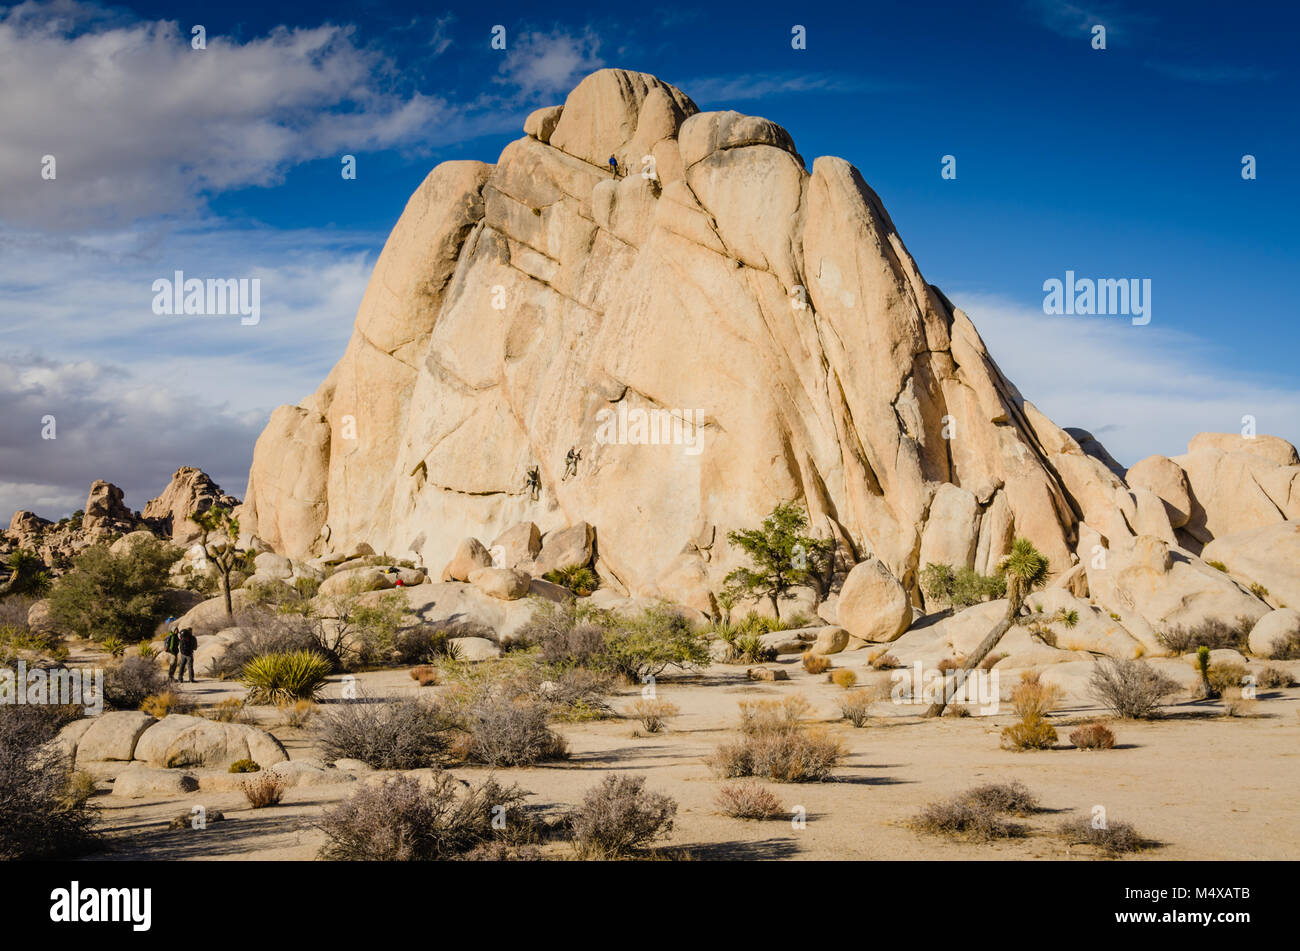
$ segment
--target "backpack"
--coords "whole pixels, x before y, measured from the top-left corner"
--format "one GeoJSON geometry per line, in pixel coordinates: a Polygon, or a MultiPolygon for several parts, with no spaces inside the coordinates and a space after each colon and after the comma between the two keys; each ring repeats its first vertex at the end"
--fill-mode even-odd
{"type": "Polygon", "coordinates": [[[174,654],[178,653],[179,647],[179,634],[174,630],[168,632],[164,642],[164,652],[174,654]]]}

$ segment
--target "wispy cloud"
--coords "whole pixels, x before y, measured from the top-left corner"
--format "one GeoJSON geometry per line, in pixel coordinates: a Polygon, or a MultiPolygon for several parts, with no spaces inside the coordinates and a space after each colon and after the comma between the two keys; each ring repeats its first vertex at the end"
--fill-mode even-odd
{"type": "Polygon", "coordinates": [[[1104,2],[1077,3],[1070,0],[1027,0],[1025,7],[1029,14],[1047,29],[1061,36],[1073,38],[1089,34],[1094,26],[1099,24],[1105,26],[1108,43],[1112,39],[1127,37],[1139,29],[1152,25],[1155,21],[1154,17],[1127,9],[1117,4],[1104,2]]]}
{"type": "Polygon", "coordinates": [[[1243,67],[1223,65],[1183,65],[1149,61],[1144,64],[1152,70],[1175,79],[1188,82],[1211,85],[1230,85],[1270,81],[1279,75],[1279,71],[1252,66],[1243,67]]]}
{"type": "Polygon", "coordinates": [[[1300,385],[1294,380],[1272,381],[1226,370],[1218,364],[1216,352],[1205,340],[1156,324],[1141,326],[1110,318],[1053,317],[998,296],[957,292],[949,296],[970,315],[995,360],[1024,396],[1062,427],[1080,427],[1100,436],[1111,454],[1128,466],[1151,454],[1177,455],[1183,453],[1191,436],[1204,431],[1238,431],[1244,415],[1255,416],[1259,431],[1300,442],[1300,385]]]}
{"type": "Polygon", "coordinates": [[[796,72],[766,72],[723,76],[701,77],[675,84],[701,106],[809,93],[842,94],[897,90],[902,85],[896,82],[838,75],[796,72]]]}

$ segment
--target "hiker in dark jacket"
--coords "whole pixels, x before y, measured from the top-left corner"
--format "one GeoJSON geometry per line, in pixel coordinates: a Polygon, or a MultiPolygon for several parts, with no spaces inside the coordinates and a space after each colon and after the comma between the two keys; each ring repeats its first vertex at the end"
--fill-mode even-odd
{"type": "Polygon", "coordinates": [[[179,680],[184,683],[186,670],[188,669],[191,684],[195,682],[194,667],[194,655],[197,648],[197,640],[191,628],[185,628],[178,631],[179,641],[179,680]]]}
{"type": "Polygon", "coordinates": [[[171,626],[175,619],[174,617],[169,617],[166,622],[168,626],[166,636],[164,640],[164,652],[170,656],[170,661],[168,671],[168,681],[174,680],[179,660],[179,644],[180,640],[178,631],[171,626]]]}

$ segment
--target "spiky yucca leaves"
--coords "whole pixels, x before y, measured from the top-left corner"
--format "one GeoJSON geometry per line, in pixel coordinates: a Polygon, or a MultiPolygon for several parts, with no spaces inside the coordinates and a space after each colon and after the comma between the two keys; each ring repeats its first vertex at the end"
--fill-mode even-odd
{"type": "Polygon", "coordinates": [[[252,703],[279,704],[300,700],[314,700],[324,685],[332,667],[329,661],[318,654],[310,651],[296,651],[289,653],[275,653],[262,655],[251,660],[244,667],[241,680],[249,689],[248,700],[252,703]]]}

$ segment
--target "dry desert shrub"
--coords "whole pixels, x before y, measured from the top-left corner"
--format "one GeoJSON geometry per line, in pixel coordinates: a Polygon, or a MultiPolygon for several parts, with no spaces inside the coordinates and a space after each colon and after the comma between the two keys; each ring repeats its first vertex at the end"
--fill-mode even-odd
{"type": "Polygon", "coordinates": [[[980,663],[979,668],[983,670],[991,670],[999,662],[1010,655],[1002,651],[988,654],[980,663]]]}
{"type": "Polygon", "coordinates": [[[1052,749],[1058,740],[1057,732],[1046,719],[1036,716],[1021,721],[1005,728],[1001,735],[1001,744],[1003,748],[1018,751],[1052,749]]]}
{"type": "Polygon", "coordinates": [[[1094,846],[1114,856],[1135,852],[1151,847],[1153,843],[1141,836],[1132,825],[1126,822],[1111,822],[1100,828],[1096,827],[1090,819],[1080,818],[1063,822],[1059,829],[1060,834],[1067,839],[1068,843],[1094,846]]]}
{"type": "Polygon", "coordinates": [[[764,820],[779,818],[787,814],[780,802],[772,792],[758,782],[725,783],[718,791],[715,802],[722,813],[732,818],[764,820]]]}
{"type": "Polygon", "coordinates": [[[1021,718],[1026,720],[1035,717],[1043,718],[1058,706],[1062,697],[1062,692],[1058,686],[1041,683],[1039,672],[1028,672],[1022,673],[1021,682],[1012,690],[1011,699],[1014,710],[1021,718]]]}
{"type": "Polygon", "coordinates": [[[1114,747],[1115,739],[1113,732],[1103,724],[1094,722],[1085,724],[1074,730],[1069,735],[1070,742],[1078,749],[1110,749],[1114,747]]]}
{"type": "Polygon", "coordinates": [[[803,668],[810,674],[817,675],[825,672],[830,669],[831,665],[830,659],[822,655],[816,655],[809,652],[804,652],[801,658],[803,668]]]}
{"type": "Polygon", "coordinates": [[[1190,628],[1175,627],[1156,633],[1157,640],[1172,652],[1179,654],[1191,652],[1202,646],[1212,649],[1246,649],[1252,622],[1248,617],[1239,617],[1234,625],[1219,619],[1210,619],[1190,628]]]}
{"type": "Polygon", "coordinates": [[[519,825],[508,818],[526,795],[517,786],[503,787],[490,778],[458,796],[459,782],[448,773],[438,772],[427,789],[413,776],[395,776],[380,784],[363,786],[352,798],[323,814],[315,825],[328,837],[320,852],[321,859],[351,861],[428,861],[471,857],[478,848],[500,840],[508,843],[519,825]],[[493,829],[494,808],[506,811],[506,830],[493,829]]]}
{"type": "Polygon", "coordinates": [[[571,813],[569,820],[574,848],[580,858],[605,860],[625,857],[651,845],[654,841],[671,833],[678,804],[666,795],[644,791],[644,777],[607,776],[601,783],[587,792],[582,803],[571,813]]]}
{"type": "Polygon", "coordinates": [[[1090,680],[1090,690],[1093,696],[1116,716],[1125,719],[1147,719],[1156,716],[1159,708],[1167,698],[1180,690],[1179,684],[1144,661],[1119,658],[1101,657],[1094,666],[1090,680]]]}
{"type": "Polygon", "coordinates": [[[995,839],[1020,837],[1025,834],[1022,826],[1004,820],[993,809],[966,801],[960,797],[956,799],[930,804],[912,821],[913,828],[926,833],[985,841],[995,839]]]}
{"type": "Polygon", "coordinates": [[[470,703],[465,712],[463,725],[470,735],[465,754],[470,761],[491,766],[508,767],[532,765],[537,762],[564,758],[568,752],[562,738],[551,730],[548,724],[548,705],[529,696],[510,696],[507,691],[488,690],[470,703]]]}
{"type": "Polygon", "coordinates": [[[437,685],[442,681],[441,671],[436,667],[426,664],[415,667],[410,670],[410,676],[422,687],[437,685]]]}
{"type": "Polygon", "coordinates": [[[197,704],[189,699],[172,690],[167,690],[160,693],[150,695],[140,704],[140,711],[158,719],[162,719],[172,714],[181,715],[191,715],[197,710],[197,704]]]}
{"type": "Polygon", "coordinates": [[[309,700],[298,700],[291,703],[281,704],[278,709],[281,715],[281,724],[286,727],[301,729],[306,728],[317,712],[317,704],[309,700]]]}
{"type": "Polygon", "coordinates": [[[1007,813],[1023,816],[1035,811],[1040,807],[1037,798],[1020,782],[1015,781],[1008,783],[994,783],[972,788],[958,797],[962,801],[980,808],[988,809],[1000,813],[1007,813]]]}
{"type": "Polygon", "coordinates": [[[446,756],[456,725],[456,719],[440,705],[411,698],[383,701],[363,697],[353,702],[342,704],[319,717],[320,745],[330,760],[347,758],[360,760],[375,769],[414,769],[436,765],[446,756]]]}
{"type": "Polygon", "coordinates": [[[1240,688],[1247,675],[1246,667],[1239,663],[1217,663],[1210,666],[1207,674],[1209,682],[1215,692],[1221,694],[1229,688],[1240,688]]]}
{"type": "Polygon", "coordinates": [[[628,712],[634,718],[639,720],[645,730],[649,733],[659,733],[666,727],[667,721],[678,714],[679,710],[673,703],[660,699],[648,699],[642,698],[631,705],[628,712]]]}
{"type": "Polygon", "coordinates": [[[799,722],[809,708],[807,700],[800,695],[793,695],[781,703],[770,701],[741,703],[740,738],[721,744],[708,760],[712,768],[723,778],[757,776],[784,782],[814,782],[827,780],[843,753],[840,743],[821,729],[808,729],[799,722]]]}
{"type": "Polygon", "coordinates": [[[1255,714],[1256,700],[1244,696],[1244,692],[1241,686],[1230,686],[1222,689],[1220,693],[1220,698],[1223,705],[1225,717],[1247,717],[1255,714]]]}
{"type": "Polygon", "coordinates": [[[126,657],[107,666],[104,675],[104,697],[109,705],[118,710],[138,710],[143,702],[151,696],[165,691],[167,683],[165,674],[154,661],[133,656],[126,657]]]}
{"type": "Polygon", "coordinates": [[[871,661],[871,665],[874,669],[883,670],[897,669],[902,666],[896,657],[891,653],[885,652],[871,661]]]}
{"type": "Polygon", "coordinates": [[[70,857],[92,850],[100,839],[95,829],[96,812],[90,804],[85,780],[77,776],[70,758],[49,743],[66,723],[80,716],[80,709],[45,705],[22,705],[0,704],[0,860],[25,860],[70,857]]]}
{"type": "Polygon", "coordinates": [[[217,722],[252,724],[257,721],[246,708],[243,699],[229,698],[202,712],[203,716],[217,722]]]}
{"type": "Polygon", "coordinates": [[[1293,681],[1291,674],[1285,669],[1270,665],[1261,669],[1256,678],[1258,687],[1269,688],[1280,688],[1292,686],[1293,681]]]}
{"type": "Polygon", "coordinates": [[[847,720],[856,728],[861,728],[865,726],[869,718],[869,709],[873,699],[872,693],[864,688],[845,693],[840,699],[839,706],[843,718],[847,720]]]}
{"type": "Polygon", "coordinates": [[[846,668],[839,668],[831,672],[830,677],[830,681],[836,685],[844,689],[850,689],[856,685],[857,681],[857,676],[855,672],[846,668]]]}
{"type": "Polygon", "coordinates": [[[286,784],[283,778],[272,772],[264,771],[258,773],[253,778],[243,781],[240,786],[251,808],[257,809],[280,804],[286,788],[286,784]]]}

